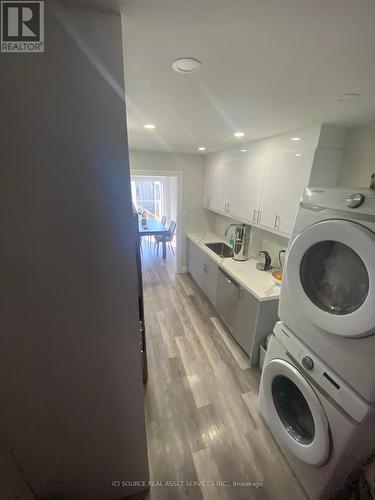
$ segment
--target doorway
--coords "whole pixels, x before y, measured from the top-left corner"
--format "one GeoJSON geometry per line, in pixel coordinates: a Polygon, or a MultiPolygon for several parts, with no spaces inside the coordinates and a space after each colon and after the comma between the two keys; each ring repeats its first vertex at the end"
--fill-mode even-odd
{"type": "MultiPolygon", "coordinates": [[[[131,190],[133,203],[141,219],[148,228],[154,225],[154,221],[163,224],[167,231],[166,258],[164,262],[171,266],[178,272],[180,260],[180,204],[181,178],[178,172],[167,175],[156,175],[152,172],[132,172],[131,179],[131,190]]],[[[153,235],[150,236],[144,235],[141,239],[142,260],[148,264],[154,264],[163,261],[162,241],[160,237],[153,235]]]]}

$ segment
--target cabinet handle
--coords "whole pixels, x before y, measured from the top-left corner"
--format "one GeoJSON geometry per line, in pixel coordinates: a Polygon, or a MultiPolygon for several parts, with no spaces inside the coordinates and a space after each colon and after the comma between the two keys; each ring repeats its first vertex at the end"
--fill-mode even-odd
{"type": "Polygon", "coordinates": [[[255,208],[253,212],[253,216],[252,220],[255,221],[256,215],[256,210],[255,208]]]}
{"type": "Polygon", "coordinates": [[[277,222],[278,216],[276,213],[274,224],[274,228],[277,228],[277,222]]]}
{"type": "Polygon", "coordinates": [[[230,204],[228,202],[227,204],[227,211],[229,214],[229,208],[230,204]]]}
{"type": "Polygon", "coordinates": [[[277,217],[277,229],[281,228],[280,227],[280,222],[281,220],[279,214],[277,217]]]}
{"type": "Polygon", "coordinates": [[[261,211],[258,211],[257,220],[258,223],[260,223],[261,219],[261,211]]]}

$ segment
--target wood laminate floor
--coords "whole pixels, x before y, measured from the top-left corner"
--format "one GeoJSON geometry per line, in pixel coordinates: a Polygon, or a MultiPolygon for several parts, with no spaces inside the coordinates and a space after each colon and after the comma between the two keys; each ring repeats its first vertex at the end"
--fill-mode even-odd
{"type": "Polygon", "coordinates": [[[257,368],[250,368],[246,356],[229,335],[209,303],[188,275],[175,275],[174,259],[169,252],[167,262],[157,259],[152,247],[143,242],[143,270],[146,325],[147,329],[149,381],[145,390],[145,397],[150,475],[155,484],[147,495],[150,500],[210,499],[302,500],[306,497],[260,416],[257,407],[260,372],[257,368]],[[233,481],[244,484],[233,487],[233,481]]]}

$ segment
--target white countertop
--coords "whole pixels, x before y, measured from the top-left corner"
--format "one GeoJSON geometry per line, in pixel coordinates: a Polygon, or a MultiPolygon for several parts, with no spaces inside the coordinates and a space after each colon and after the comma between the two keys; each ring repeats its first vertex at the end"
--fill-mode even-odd
{"type": "Polygon", "coordinates": [[[227,273],[245,289],[260,301],[271,300],[277,300],[280,294],[281,286],[274,283],[271,273],[271,271],[261,271],[255,268],[259,259],[251,258],[246,261],[236,261],[231,258],[222,258],[216,254],[205,245],[206,243],[221,242],[226,242],[223,238],[213,233],[188,233],[187,237],[199,247],[227,273]]]}

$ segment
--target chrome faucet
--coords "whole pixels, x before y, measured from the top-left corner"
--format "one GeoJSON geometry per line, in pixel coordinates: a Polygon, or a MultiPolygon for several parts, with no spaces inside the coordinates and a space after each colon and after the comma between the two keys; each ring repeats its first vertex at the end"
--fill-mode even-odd
{"type": "Polygon", "coordinates": [[[245,224],[238,224],[232,223],[226,228],[225,235],[226,237],[228,232],[229,228],[234,226],[236,227],[233,245],[233,259],[241,261],[247,260],[247,256],[249,243],[249,227],[245,224]]]}
{"type": "Polygon", "coordinates": [[[239,226],[239,224],[231,223],[233,224],[229,224],[226,229],[225,232],[225,236],[227,236],[228,231],[230,228],[231,227],[235,226],[239,226]]]}

